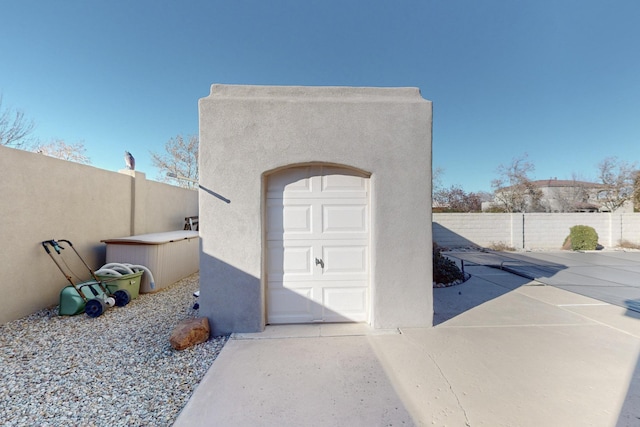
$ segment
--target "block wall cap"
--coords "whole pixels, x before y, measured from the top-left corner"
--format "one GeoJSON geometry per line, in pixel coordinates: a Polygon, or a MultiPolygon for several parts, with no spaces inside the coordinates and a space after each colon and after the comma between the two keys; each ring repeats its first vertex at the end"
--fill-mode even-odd
{"type": "Polygon", "coordinates": [[[253,98],[286,99],[293,100],[300,99],[306,102],[315,101],[323,101],[334,102],[338,101],[349,102],[429,102],[421,96],[420,89],[416,87],[359,87],[337,86],[273,86],[235,85],[213,84],[208,98],[238,98],[242,99],[253,98]]]}

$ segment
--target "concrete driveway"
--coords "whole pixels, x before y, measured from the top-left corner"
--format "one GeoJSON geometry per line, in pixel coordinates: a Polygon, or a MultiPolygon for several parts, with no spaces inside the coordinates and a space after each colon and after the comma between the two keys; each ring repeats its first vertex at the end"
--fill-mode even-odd
{"type": "Polygon", "coordinates": [[[634,426],[640,424],[640,313],[495,269],[477,265],[466,267],[473,277],[462,285],[434,290],[435,328],[375,331],[362,324],[297,325],[269,327],[261,334],[237,334],[229,341],[175,422],[175,426],[462,426],[634,426]]]}
{"type": "Polygon", "coordinates": [[[565,251],[543,252],[452,252],[447,253],[451,258],[464,260],[468,264],[488,265],[501,268],[527,278],[576,293],[640,312],[640,251],[601,251],[579,252],[565,251]]]}

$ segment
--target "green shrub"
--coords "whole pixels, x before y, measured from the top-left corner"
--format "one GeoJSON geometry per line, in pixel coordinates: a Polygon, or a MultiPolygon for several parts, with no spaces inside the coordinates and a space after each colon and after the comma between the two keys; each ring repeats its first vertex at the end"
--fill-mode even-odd
{"type": "Polygon", "coordinates": [[[582,250],[596,250],[598,243],[598,237],[597,233],[593,227],[581,225],[577,225],[570,228],[570,233],[569,237],[571,244],[571,249],[575,251],[582,250]]]}
{"type": "Polygon", "coordinates": [[[433,252],[433,281],[438,284],[448,284],[460,280],[464,280],[464,276],[462,272],[458,267],[455,262],[441,255],[441,249],[434,245],[433,252]]]}

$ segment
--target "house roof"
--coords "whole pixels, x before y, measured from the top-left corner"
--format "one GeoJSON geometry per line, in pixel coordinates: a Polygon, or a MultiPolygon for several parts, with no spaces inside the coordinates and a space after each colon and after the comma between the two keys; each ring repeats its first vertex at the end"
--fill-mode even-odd
{"type": "Polygon", "coordinates": [[[594,188],[603,187],[603,184],[584,181],[572,180],[560,180],[553,178],[542,180],[537,180],[530,182],[534,185],[539,188],[544,187],[585,187],[594,188]]]}
{"type": "MultiPolygon", "coordinates": [[[[529,181],[532,185],[538,188],[563,188],[561,187],[570,188],[580,187],[584,188],[595,189],[606,187],[604,184],[589,182],[585,181],[571,180],[560,180],[553,178],[548,179],[529,181]]],[[[508,186],[498,189],[500,190],[508,190],[512,188],[512,186],[508,186]]]]}

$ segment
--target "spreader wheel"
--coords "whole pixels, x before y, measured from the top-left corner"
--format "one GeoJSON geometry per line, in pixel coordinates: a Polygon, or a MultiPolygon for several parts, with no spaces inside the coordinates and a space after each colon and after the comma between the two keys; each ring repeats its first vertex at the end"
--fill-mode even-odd
{"type": "Polygon", "coordinates": [[[94,318],[99,317],[103,313],[105,309],[105,305],[101,300],[97,299],[91,299],[86,302],[85,308],[85,312],[88,317],[94,318]]]}
{"type": "Polygon", "coordinates": [[[114,296],[116,303],[115,301],[116,306],[121,307],[126,306],[131,300],[131,296],[129,292],[125,289],[121,289],[116,291],[113,295],[113,298],[114,296]]]}

